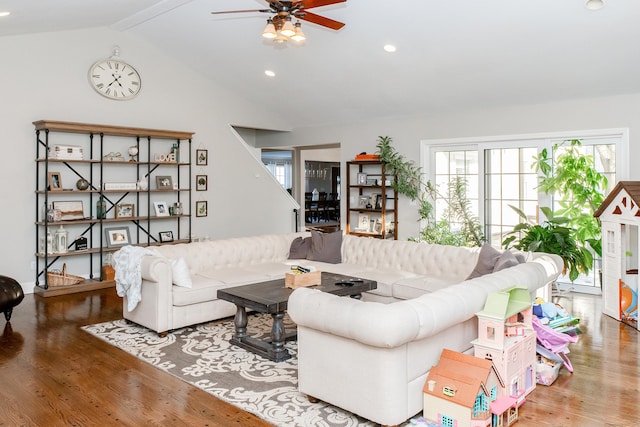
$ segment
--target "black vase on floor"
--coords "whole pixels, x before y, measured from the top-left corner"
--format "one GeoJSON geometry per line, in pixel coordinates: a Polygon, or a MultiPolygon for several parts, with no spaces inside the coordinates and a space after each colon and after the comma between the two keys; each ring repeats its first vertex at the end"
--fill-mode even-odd
{"type": "Polygon", "coordinates": [[[6,321],[10,321],[13,309],[16,306],[24,299],[24,293],[20,284],[15,280],[9,277],[0,275],[0,311],[4,313],[6,321]]]}

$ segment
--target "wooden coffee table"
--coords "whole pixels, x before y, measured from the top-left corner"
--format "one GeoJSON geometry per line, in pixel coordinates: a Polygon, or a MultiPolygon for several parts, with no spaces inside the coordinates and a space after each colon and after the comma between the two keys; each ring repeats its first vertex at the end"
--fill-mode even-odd
{"type": "MultiPolygon", "coordinates": [[[[291,356],[284,346],[285,342],[296,337],[296,331],[286,333],[283,320],[287,307],[288,299],[293,290],[285,287],[284,278],[275,280],[217,290],[218,298],[235,304],[237,308],[234,320],[235,328],[235,333],[229,342],[276,362],[288,360],[291,356]],[[264,340],[252,337],[247,334],[247,326],[248,322],[247,309],[255,310],[255,312],[271,314],[273,320],[270,339],[264,340]]],[[[373,290],[377,288],[377,282],[344,275],[322,272],[320,285],[312,286],[311,288],[341,296],[360,297],[362,292],[373,290]]]]}

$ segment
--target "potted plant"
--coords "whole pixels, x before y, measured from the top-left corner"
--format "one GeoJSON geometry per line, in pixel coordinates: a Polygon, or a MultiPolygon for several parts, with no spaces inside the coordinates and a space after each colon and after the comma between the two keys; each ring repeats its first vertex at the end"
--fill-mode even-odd
{"type": "Polygon", "coordinates": [[[550,157],[546,148],[534,159],[533,168],[542,175],[539,186],[540,190],[548,194],[554,195],[557,203],[556,215],[567,218],[567,225],[573,228],[576,240],[583,246],[589,246],[601,257],[601,226],[598,218],[594,217],[594,213],[604,200],[608,184],[606,176],[595,168],[595,160],[593,156],[584,154],[580,149],[582,143],[578,140],[567,140],[553,146],[553,151],[559,153],[555,158],[550,157]]]}
{"type": "Polygon", "coordinates": [[[391,144],[393,140],[388,136],[379,136],[377,146],[381,161],[385,164],[386,172],[397,177],[392,186],[398,193],[406,196],[413,200],[417,200],[420,196],[419,209],[420,220],[426,224],[421,230],[419,238],[410,240],[447,245],[462,246],[480,246],[485,240],[479,220],[472,213],[470,202],[466,196],[467,192],[467,181],[460,177],[456,177],[448,183],[448,197],[444,197],[429,180],[425,185],[422,181],[422,170],[412,161],[399,154],[391,144]],[[446,201],[447,209],[442,219],[436,220],[434,207],[431,201],[437,198],[446,201]],[[450,220],[460,225],[454,228],[450,220]]]}
{"type": "Polygon", "coordinates": [[[572,282],[582,273],[588,272],[591,268],[593,261],[593,256],[591,252],[577,241],[575,229],[568,226],[569,220],[565,217],[555,216],[550,208],[544,207],[539,208],[548,219],[541,224],[535,224],[529,221],[524,212],[514,206],[509,205],[525,221],[515,226],[513,231],[508,233],[502,244],[505,249],[512,247],[519,250],[530,252],[544,252],[558,255],[564,260],[564,274],[569,271],[569,277],[572,282]]]}

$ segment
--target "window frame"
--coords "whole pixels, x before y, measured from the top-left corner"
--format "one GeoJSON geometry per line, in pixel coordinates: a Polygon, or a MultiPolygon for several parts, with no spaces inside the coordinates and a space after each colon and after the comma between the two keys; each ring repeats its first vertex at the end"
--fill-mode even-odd
{"type": "MultiPolygon", "coordinates": [[[[486,223],[486,210],[485,150],[509,148],[538,147],[538,152],[545,148],[550,152],[554,144],[571,139],[580,139],[584,145],[594,145],[589,142],[597,139],[600,144],[602,139],[610,138],[615,147],[615,167],[616,181],[629,179],[629,128],[612,128],[603,129],[555,132],[528,134],[520,134],[478,137],[441,139],[429,139],[420,141],[420,165],[425,175],[425,180],[435,181],[436,174],[435,155],[436,151],[463,151],[476,150],[478,154],[478,205],[479,221],[484,227],[486,223]]],[[[551,206],[553,202],[551,195],[538,192],[539,206],[551,206]]]]}

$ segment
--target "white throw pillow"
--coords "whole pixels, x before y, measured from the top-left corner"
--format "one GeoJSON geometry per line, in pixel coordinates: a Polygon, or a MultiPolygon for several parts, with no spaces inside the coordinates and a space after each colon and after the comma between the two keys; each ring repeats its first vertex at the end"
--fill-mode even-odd
{"type": "Polygon", "coordinates": [[[188,266],[184,258],[179,258],[176,260],[172,260],[172,266],[173,284],[177,286],[188,288],[192,288],[192,282],[189,271],[188,266]]]}

